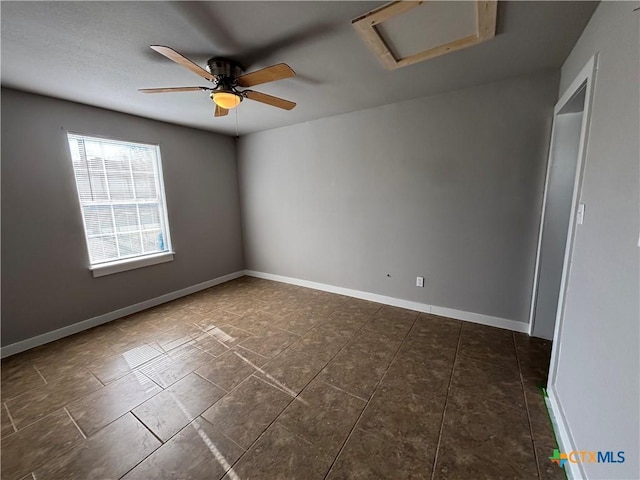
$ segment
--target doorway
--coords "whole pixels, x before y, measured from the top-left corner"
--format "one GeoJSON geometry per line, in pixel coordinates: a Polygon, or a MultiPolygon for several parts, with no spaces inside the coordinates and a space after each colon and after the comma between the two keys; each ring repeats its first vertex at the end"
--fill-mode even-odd
{"type": "Polygon", "coordinates": [[[592,87],[591,83],[596,64],[593,58],[557,103],[554,112],[553,126],[546,177],[537,253],[535,275],[530,314],[530,336],[556,340],[556,323],[561,314],[566,276],[570,265],[573,236],[577,224],[582,223],[586,206],[579,204],[579,191],[581,186],[582,158],[588,135],[588,108],[592,87]]]}

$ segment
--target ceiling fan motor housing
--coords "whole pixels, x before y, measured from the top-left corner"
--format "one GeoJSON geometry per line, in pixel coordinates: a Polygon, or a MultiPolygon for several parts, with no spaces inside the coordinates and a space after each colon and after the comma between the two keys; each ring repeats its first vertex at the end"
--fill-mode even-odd
{"type": "Polygon", "coordinates": [[[242,75],[243,70],[244,70],[240,64],[232,60],[218,57],[213,57],[207,61],[207,70],[216,77],[218,85],[225,87],[231,87],[235,85],[235,79],[242,75]]]}

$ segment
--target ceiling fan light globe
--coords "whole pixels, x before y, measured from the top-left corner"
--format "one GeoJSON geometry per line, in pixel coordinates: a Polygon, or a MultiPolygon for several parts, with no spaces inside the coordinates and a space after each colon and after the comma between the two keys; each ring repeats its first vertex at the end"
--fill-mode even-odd
{"type": "Polygon", "coordinates": [[[234,93],[228,92],[215,92],[212,94],[212,98],[215,104],[224,109],[228,110],[232,109],[236,107],[241,103],[242,97],[234,93]]]}

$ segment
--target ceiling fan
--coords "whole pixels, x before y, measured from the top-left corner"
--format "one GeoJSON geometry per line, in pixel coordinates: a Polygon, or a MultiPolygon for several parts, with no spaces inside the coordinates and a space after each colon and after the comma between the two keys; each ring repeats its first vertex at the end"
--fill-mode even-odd
{"type": "Polygon", "coordinates": [[[214,84],[210,87],[175,87],[138,89],[144,93],[164,93],[198,91],[211,91],[210,96],[216,106],[215,113],[216,117],[227,115],[229,110],[237,107],[244,98],[256,101],[287,110],[294,109],[296,103],[277,97],[251,90],[238,90],[238,86],[245,88],[295,76],[295,72],[287,65],[282,63],[261,69],[251,73],[243,74],[244,70],[240,64],[230,59],[215,57],[208,60],[206,70],[171,48],[166,46],[152,45],[152,49],[214,84]]]}

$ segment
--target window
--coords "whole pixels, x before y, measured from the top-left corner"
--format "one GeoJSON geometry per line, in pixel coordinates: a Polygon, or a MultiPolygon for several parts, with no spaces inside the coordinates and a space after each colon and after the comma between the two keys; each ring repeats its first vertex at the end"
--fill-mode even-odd
{"type": "Polygon", "coordinates": [[[94,276],[99,276],[139,267],[172,260],[172,256],[162,176],[159,147],[155,145],[141,144],[86,136],[68,133],[68,138],[90,261],[94,276]]]}

